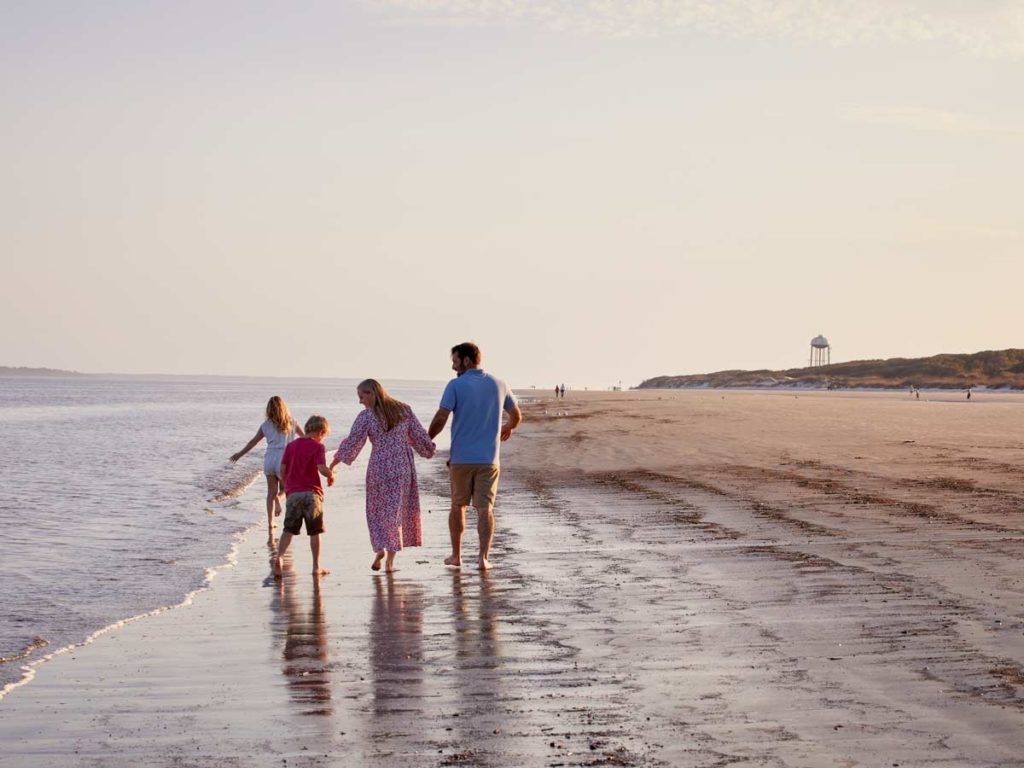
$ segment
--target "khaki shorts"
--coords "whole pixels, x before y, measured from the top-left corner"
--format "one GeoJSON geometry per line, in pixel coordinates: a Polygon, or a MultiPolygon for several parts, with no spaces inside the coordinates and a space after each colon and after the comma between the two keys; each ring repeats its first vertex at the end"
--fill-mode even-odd
{"type": "Polygon", "coordinates": [[[478,509],[493,507],[497,493],[500,470],[499,466],[494,464],[451,464],[449,469],[452,505],[466,506],[472,502],[473,506],[478,509]]]}
{"type": "Polygon", "coordinates": [[[285,516],[283,526],[286,531],[293,535],[299,535],[304,521],[307,535],[314,536],[324,532],[323,517],[323,498],[314,492],[298,492],[287,495],[285,516]]]}

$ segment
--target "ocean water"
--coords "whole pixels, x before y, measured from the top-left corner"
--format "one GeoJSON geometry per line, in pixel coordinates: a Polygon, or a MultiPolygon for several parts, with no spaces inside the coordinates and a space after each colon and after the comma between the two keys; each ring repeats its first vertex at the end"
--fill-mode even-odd
{"type": "MultiPolygon", "coordinates": [[[[355,393],[356,380],[196,377],[90,377],[0,380],[0,520],[6,533],[0,569],[0,697],[32,678],[32,668],[51,654],[85,641],[120,622],[183,603],[229,562],[243,533],[254,526],[265,529],[265,485],[262,472],[264,441],[234,465],[227,458],[246,444],[262,422],[268,397],[282,395],[300,424],[314,412],[328,417],[332,431],[325,444],[330,455],[360,410],[355,393]]],[[[410,404],[421,421],[427,424],[437,407],[444,382],[382,382],[392,395],[410,404]]],[[[362,505],[362,471],[346,472],[330,493],[330,504],[362,505]]],[[[355,467],[363,468],[370,452],[366,446],[355,467]]]]}

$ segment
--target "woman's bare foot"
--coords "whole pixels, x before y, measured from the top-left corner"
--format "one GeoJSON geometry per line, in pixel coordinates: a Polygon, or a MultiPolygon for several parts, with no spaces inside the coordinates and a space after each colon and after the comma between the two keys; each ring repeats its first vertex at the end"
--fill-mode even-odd
{"type": "Polygon", "coordinates": [[[444,559],[444,564],[449,566],[456,567],[461,567],[461,558],[452,555],[444,559]]]}
{"type": "Polygon", "coordinates": [[[321,576],[330,574],[330,571],[328,569],[321,567],[317,567],[311,572],[315,576],[321,576]]]}
{"type": "Polygon", "coordinates": [[[377,553],[373,562],[371,565],[371,570],[376,571],[381,571],[381,564],[386,552],[382,551],[377,553]]]}
{"type": "Polygon", "coordinates": [[[395,552],[388,552],[385,568],[386,573],[393,573],[397,570],[394,565],[395,552]]]}

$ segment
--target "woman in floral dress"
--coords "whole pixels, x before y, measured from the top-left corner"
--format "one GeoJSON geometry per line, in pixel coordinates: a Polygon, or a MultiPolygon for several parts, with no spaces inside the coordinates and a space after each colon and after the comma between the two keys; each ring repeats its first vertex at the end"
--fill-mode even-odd
{"type": "Polygon", "coordinates": [[[385,572],[393,573],[395,554],[406,546],[422,546],[419,495],[413,451],[426,458],[434,456],[435,445],[408,405],[390,397],[376,380],[367,379],[357,386],[358,397],[365,410],[355,419],[349,436],[341,442],[330,465],[332,469],[339,463],[352,464],[369,438],[372,447],[366,475],[366,513],[371,543],[376,556],[370,568],[379,570],[386,555],[385,572]]]}

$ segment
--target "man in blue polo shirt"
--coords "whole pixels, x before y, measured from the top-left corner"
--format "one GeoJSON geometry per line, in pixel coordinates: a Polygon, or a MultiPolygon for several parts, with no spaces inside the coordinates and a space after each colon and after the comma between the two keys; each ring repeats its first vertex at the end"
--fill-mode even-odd
{"type": "Polygon", "coordinates": [[[452,554],[444,560],[446,565],[461,567],[461,545],[467,506],[472,502],[478,517],[479,552],[478,565],[482,571],[491,567],[488,559],[494,528],[494,503],[498,487],[500,442],[507,440],[521,421],[522,415],[514,397],[504,382],[486,373],[480,368],[481,352],[475,344],[466,342],[451,348],[452,367],[458,376],[445,387],[439,408],[427,431],[433,440],[444,428],[450,414],[454,414],[449,465],[451,493],[451,508],[449,518],[452,554]],[[502,426],[502,411],[508,412],[508,421],[502,426]]]}

